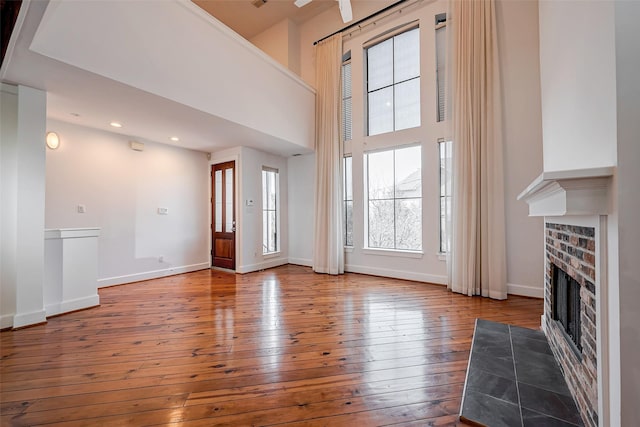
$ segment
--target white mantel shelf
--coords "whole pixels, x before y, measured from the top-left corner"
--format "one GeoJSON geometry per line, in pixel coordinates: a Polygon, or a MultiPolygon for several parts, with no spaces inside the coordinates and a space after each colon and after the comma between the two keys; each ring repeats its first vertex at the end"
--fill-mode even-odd
{"type": "Polygon", "coordinates": [[[555,216],[578,215],[606,215],[609,211],[609,186],[615,171],[615,167],[601,167],[597,168],[544,172],[533,181],[516,199],[529,203],[529,216],[555,216]]]}

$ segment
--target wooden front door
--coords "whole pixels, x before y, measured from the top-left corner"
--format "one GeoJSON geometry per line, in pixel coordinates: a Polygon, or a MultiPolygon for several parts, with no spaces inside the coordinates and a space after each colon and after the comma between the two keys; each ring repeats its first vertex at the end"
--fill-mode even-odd
{"type": "Polygon", "coordinates": [[[212,253],[212,266],[235,270],[235,233],[236,229],[235,212],[235,161],[212,165],[211,175],[212,179],[212,253]]]}

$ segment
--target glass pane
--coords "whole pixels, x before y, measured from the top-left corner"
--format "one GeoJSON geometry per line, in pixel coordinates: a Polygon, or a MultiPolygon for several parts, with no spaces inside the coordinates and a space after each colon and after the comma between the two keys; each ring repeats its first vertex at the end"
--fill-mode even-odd
{"type": "Polygon", "coordinates": [[[420,77],[395,85],[395,130],[400,130],[420,126],[420,77]]]}
{"type": "Polygon", "coordinates": [[[393,84],[393,39],[390,39],[371,47],[367,51],[368,92],[393,84]]]}
{"type": "Polygon", "coordinates": [[[445,101],[446,67],[446,27],[443,27],[436,29],[436,69],[437,91],[437,102],[438,108],[437,121],[440,122],[445,120],[445,101]]]}
{"type": "Polygon", "coordinates": [[[368,111],[369,135],[375,135],[393,131],[394,124],[393,123],[394,118],[393,99],[393,87],[389,87],[368,94],[368,111]]]}
{"type": "Polygon", "coordinates": [[[445,197],[440,197],[440,213],[441,211],[440,220],[440,252],[447,252],[447,235],[446,230],[447,232],[446,223],[446,202],[447,202],[445,197]]]}
{"type": "Polygon", "coordinates": [[[419,28],[400,34],[394,37],[394,83],[401,82],[416,77],[420,76],[420,53],[419,28]]]}
{"type": "Polygon", "coordinates": [[[215,187],[215,203],[214,226],[214,232],[222,232],[222,170],[217,170],[214,175],[215,187]]]}
{"type": "Polygon", "coordinates": [[[268,222],[269,226],[268,241],[268,252],[276,252],[277,250],[276,232],[277,232],[276,222],[277,218],[275,211],[268,211],[268,222]]]}
{"type": "Polygon", "coordinates": [[[343,108],[342,112],[343,118],[343,141],[352,140],[352,98],[347,98],[343,100],[343,108]]]}
{"type": "Polygon", "coordinates": [[[346,230],[345,243],[346,246],[353,246],[353,201],[348,201],[344,203],[346,204],[345,209],[346,218],[345,225],[346,230]]]}
{"type": "Polygon", "coordinates": [[[264,210],[263,211],[263,243],[263,254],[269,252],[268,247],[269,249],[268,235],[269,237],[268,222],[268,211],[264,210]]]}
{"type": "Polygon", "coordinates": [[[344,171],[345,175],[345,200],[353,200],[352,185],[352,157],[348,156],[350,157],[345,157],[344,165],[345,165],[344,171]]]}
{"type": "Polygon", "coordinates": [[[233,232],[233,220],[234,222],[233,207],[233,169],[230,168],[225,170],[225,205],[226,209],[225,222],[225,232],[233,232]]]}
{"type": "Polygon", "coordinates": [[[268,182],[268,210],[276,210],[276,200],[277,196],[276,192],[277,184],[277,173],[271,171],[267,173],[268,177],[269,177],[268,182]]]}
{"type": "Polygon", "coordinates": [[[384,151],[382,152],[376,152],[367,154],[368,170],[368,196],[369,200],[382,199],[388,199],[393,198],[393,192],[394,186],[393,181],[394,175],[393,171],[394,159],[394,151],[384,151]]]}
{"type": "Polygon", "coordinates": [[[394,249],[394,204],[393,200],[369,200],[368,211],[369,219],[368,223],[369,229],[369,247],[376,248],[381,248],[394,249]]]}
{"type": "Polygon", "coordinates": [[[422,250],[422,229],[421,225],[422,213],[422,208],[421,199],[406,199],[395,201],[396,211],[396,249],[422,250]]]}
{"type": "Polygon", "coordinates": [[[421,146],[414,146],[401,149],[395,150],[395,198],[409,198],[422,197],[422,190],[421,185],[422,181],[421,172],[421,146]]]}
{"type": "Polygon", "coordinates": [[[267,209],[267,184],[268,186],[267,179],[267,172],[263,170],[262,173],[262,206],[263,210],[267,209]]]}
{"type": "Polygon", "coordinates": [[[342,66],[342,98],[346,98],[351,97],[351,63],[347,63],[342,66]]]}

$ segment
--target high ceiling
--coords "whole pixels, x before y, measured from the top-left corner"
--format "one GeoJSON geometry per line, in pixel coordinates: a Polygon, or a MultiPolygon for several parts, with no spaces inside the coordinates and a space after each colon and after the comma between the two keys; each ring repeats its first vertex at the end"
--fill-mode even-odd
{"type": "Polygon", "coordinates": [[[285,19],[289,19],[298,24],[302,23],[331,8],[335,8],[336,16],[339,16],[338,2],[334,0],[314,0],[300,8],[294,5],[294,0],[191,0],[196,4],[220,21],[248,40],[279,22],[285,19]],[[253,4],[262,4],[259,8],[253,4]]]}

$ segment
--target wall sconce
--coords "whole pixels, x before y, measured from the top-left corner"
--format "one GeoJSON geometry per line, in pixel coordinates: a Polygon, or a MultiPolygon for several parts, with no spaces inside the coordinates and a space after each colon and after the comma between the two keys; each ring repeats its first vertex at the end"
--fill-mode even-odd
{"type": "Polygon", "coordinates": [[[56,149],[59,147],[60,141],[58,134],[55,132],[48,132],[46,135],[46,144],[48,148],[52,149],[56,149]]]}

